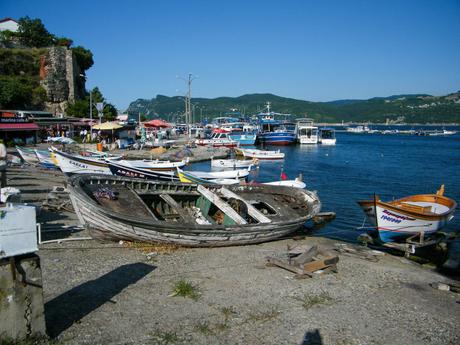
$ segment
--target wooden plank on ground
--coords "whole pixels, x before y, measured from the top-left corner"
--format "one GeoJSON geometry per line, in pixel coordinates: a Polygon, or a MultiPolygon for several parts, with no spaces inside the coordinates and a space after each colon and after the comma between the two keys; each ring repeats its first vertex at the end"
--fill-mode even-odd
{"type": "Polygon", "coordinates": [[[196,224],[196,219],[189,214],[188,210],[179,205],[170,195],[164,193],[159,195],[162,200],[166,202],[169,206],[173,208],[185,222],[194,224],[195,222],[196,224]]]}
{"type": "Polygon", "coordinates": [[[267,257],[266,260],[266,264],[270,266],[276,266],[280,267],[297,274],[298,275],[304,277],[313,277],[313,273],[306,271],[301,268],[291,265],[280,260],[276,258],[271,257],[267,257]]]}
{"type": "Polygon", "coordinates": [[[243,201],[246,205],[248,210],[248,214],[256,220],[261,223],[269,223],[272,221],[253,206],[243,198],[224,187],[223,186],[220,190],[220,191],[222,195],[228,198],[232,198],[237,199],[243,201]]]}
{"type": "Polygon", "coordinates": [[[215,205],[238,225],[244,225],[248,222],[238,214],[229,204],[224,201],[217,195],[202,185],[198,185],[197,189],[199,193],[209,200],[215,205]]]}

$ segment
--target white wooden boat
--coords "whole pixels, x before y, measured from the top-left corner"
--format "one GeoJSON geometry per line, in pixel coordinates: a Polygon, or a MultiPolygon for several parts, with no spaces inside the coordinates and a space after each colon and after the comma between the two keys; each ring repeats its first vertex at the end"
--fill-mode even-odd
{"type": "Polygon", "coordinates": [[[250,167],[253,165],[258,165],[259,163],[257,159],[250,160],[232,159],[217,159],[211,158],[211,166],[215,168],[235,168],[250,167]]]}
{"type": "MultiPolygon", "coordinates": [[[[215,171],[211,172],[197,171],[188,171],[197,177],[199,178],[206,179],[216,179],[220,178],[229,179],[244,179],[249,175],[250,171],[250,166],[246,169],[229,170],[223,171],[215,171]]],[[[179,167],[177,170],[178,172],[182,171],[179,167]]]]}
{"type": "Polygon", "coordinates": [[[265,160],[284,159],[285,155],[284,153],[280,152],[280,150],[272,151],[267,150],[251,149],[239,149],[242,153],[245,158],[252,158],[252,159],[256,158],[260,160],[264,159],[265,160]]]}
{"type": "Polygon", "coordinates": [[[204,184],[208,184],[231,185],[235,185],[240,183],[240,180],[235,178],[210,178],[206,179],[195,175],[193,171],[185,171],[178,169],[178,175],[180,182],[185,183],[204,184]]]}
{"type": "Polygon", "coordinates": [[[30,148],[16,146],[16,149],[23,160],[27,163],[31,164],[35,164],[39,163],[39,161],[36,154],[34,149],[30,149],[30,148]]]}
{"type": "Polygon", "coordinates": [[[380,239],[384,242],[390,242],[405,238],[422,233],[428,235],[435,233],[446,225],[453,217],[457,205],[455,201],[444,196],[444,185],[440,189],[436,194],[427,194],[415,195],[406,197],[388,202],[382,202],[378,196],[374,196],[374,200],[359,201],[358,203],[365,213],[368,219],[378,232],[380,239]]]}
{"type": "Polygon", "coordinates": [[[161,171],[174,171],[178,168],[182,168],[188,163],[188,159],[177,162],[166,161],[158,160],[119,160],[117,163],[124,166],[134,168],[150,170],[161,171]]]}
{"type": "Polygon", "coordinates": [[[102,159],[95,158],[72,154],[60,151],[54,148],[53,153],[56,160],[61,171],[67,174],[103,174],[110,175],[112,174],[106,161],[102,159]]]}
{"type": "Polygon", "coordinates": [[[102,175],[76,175],[70,179],[68,186],[72,203],[79,220],[92,236],[135,241],[172,243],[185,246],[207,247],[251,244],[269,241],[285,236],[302,227],[305,222],[320,213],[321,203],[316,193],[301,189],[263,185],[228,186],[191,184],[151,181],[102,175]]]}

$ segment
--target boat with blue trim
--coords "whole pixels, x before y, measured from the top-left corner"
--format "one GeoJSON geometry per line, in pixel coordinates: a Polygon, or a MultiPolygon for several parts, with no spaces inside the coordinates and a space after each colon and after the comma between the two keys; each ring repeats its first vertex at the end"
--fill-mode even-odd
{"type": "Polygon", "coordinates": [[[259,127],[258,139],[261,144],[274,145],[288,145],[295,144],[296,138],[295,124],[291,120],[291,114],[283,114],[270,111],[270,102],[267,102],[266,107],[267,111],[264,113],[259,113],[257,116],[259,127]]]}
{"type": "Polygon", "coordinates": [[[359,201],[358,203],[377,232],[379,239],[383,242],[392,242],[408,238],[415,235],[432,235],[442,228],[454,217],[454,213],[457,205],[455,201],[444,196],[444,186],[443,184],[436,194],[426,194],[414,195],[395,200],[388,202],[382,202],[378,196],[374,196],[373,200],[359,201]]]}

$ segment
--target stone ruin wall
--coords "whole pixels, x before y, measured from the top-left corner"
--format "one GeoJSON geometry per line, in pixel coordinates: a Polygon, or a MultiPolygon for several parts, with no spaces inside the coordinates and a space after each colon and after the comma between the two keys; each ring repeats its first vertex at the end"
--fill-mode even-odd
{"type": "Polygon", "coordinates": [[[65,110],[69,102],[73,102],[77,99],[81,98],[84,94],[84,80],[77,83],[78,79],[83,79],[80,75],[81,71],[71,50],[65,47],[50,47],[46,54],[41,57],[40,62],[40,83],[47,93],[47,101],[45,102],[46,110],[51,112],[57,116],[65,113],[65,110]]]}

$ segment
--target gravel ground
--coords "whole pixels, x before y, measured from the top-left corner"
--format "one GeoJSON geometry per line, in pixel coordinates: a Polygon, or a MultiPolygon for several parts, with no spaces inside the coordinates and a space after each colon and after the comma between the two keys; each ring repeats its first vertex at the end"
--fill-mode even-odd
{"type": "MultiPolygon", "coordinates": [[[[377,262],[371,262],[358,257],[341,254],[337,273],[299,280],[293,278],[293,274],[282,269],[263,266],[265,256],[285,252],[287,245],[320,244],[330,249],[339,241],[309,236],[299,240],[289,239],[257,245],[236,247],[203,249],[171,248],[162,246],[147,248],[135,248],[119,243],[102,243],[94,240],[45,244],[39,250],[43,274],[46,318],[49,335],[55,338],[54,343],[63,344],[337,344],[341,345],[374,344],[460,344],[460,294],[433,289],[429,284],[435,282],[451,282],[450,278],[400,257],[385,255],[377,262]],[[173,292],[179,281],[191,282],[194,298],[173,296],[173,292]]],[[[64,184],[65,179],[61,174],[34,168],[15,168],[8,171],[9,184],[23,189],[23,200],[39,204],[52,186],[64,184]]],[[[74,213],[41,211],[38,217],[44,229],[68,225],[78,225],[74,213]]],[[[75,237],[87,236],[85,231],[66,232],[55,235],[75,237]]]]}

